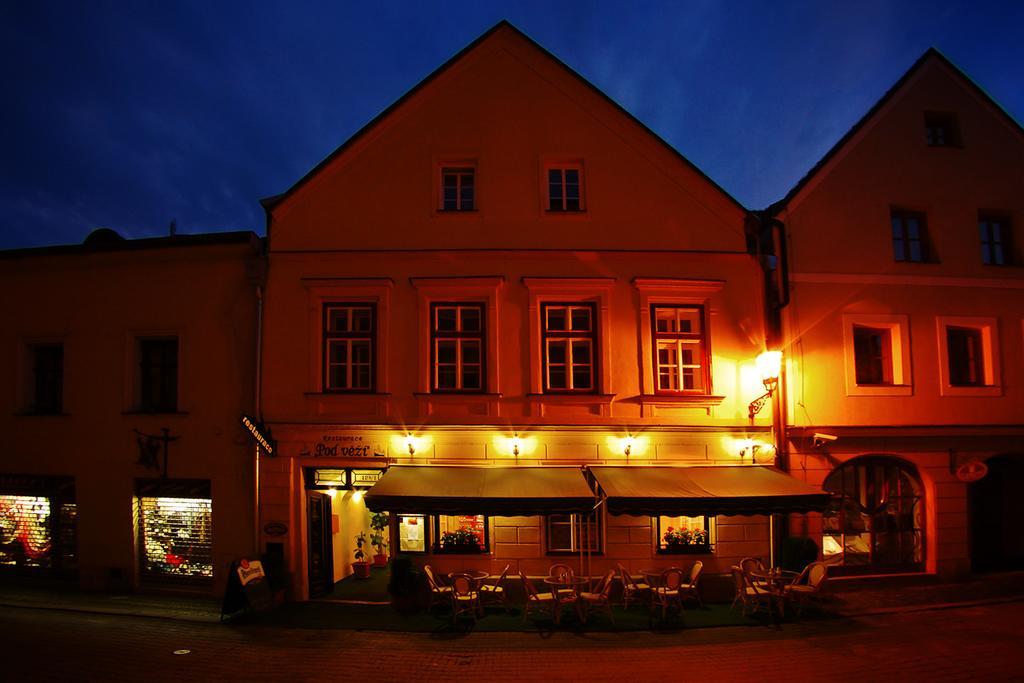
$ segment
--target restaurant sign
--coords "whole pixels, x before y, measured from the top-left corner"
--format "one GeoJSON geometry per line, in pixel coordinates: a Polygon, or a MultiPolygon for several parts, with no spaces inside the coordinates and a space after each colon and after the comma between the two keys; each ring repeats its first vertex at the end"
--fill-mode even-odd
{"type": "Polygon", "coordinates": [[[322,435],[319,442],[315,444],[312,453],[313,457],[367,457],[382,458],[386,457],[386,450],[382,442],[376,441],[361,435],[322,435]]]}
{"type": "Polygon", "coordinates": [[[379,480],[383,473],[383,470],[373,469],[374,470],[362,469],[353,469],[351,472],[351,483],[353,487],[358,486],[371,487],[379,480]]]}
{"type": "Polygon", "coordinates": [[[978,481],[986,476],[988,472],[988,467],[984,462],[977,460],[971,460],[962,464],[957,468],[956,473],[957,478],[961,481],[969,483],[978,481]]]}
{"type": "Polygon", "coordinates": [[[275,456],[277,447],[276,441],[272,437],[269,429],[265,427],[262,423],[247,415],[243,414],[241,418],[241,423],[252,436],[258,444],[265,451],[268,456],[275,456]]]}

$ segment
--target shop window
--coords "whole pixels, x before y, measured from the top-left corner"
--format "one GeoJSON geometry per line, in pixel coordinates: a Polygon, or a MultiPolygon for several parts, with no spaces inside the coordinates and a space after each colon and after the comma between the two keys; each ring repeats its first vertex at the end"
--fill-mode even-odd
{"type": "Polygon", "coordinates": [[[29,347],[32,371],[30,386],[32,394],[29,403],[29,411],[36,414],[60,414],[63,410],[64,346],[59,343],[46,343],[44,344],[34,344],[29,347]]]}
{"type": "Polygon", "coordinates": [[[436,543],[434,548],[435,552],[460,554],[484,553],[489,551],[489,542],[488,519],[487,515],[435,515],[433,519],[436,543]]]}
{"type": "Polygon", "coordinates": [[[1011,263],[1010,238],[1010,222],[1005,216],[981,215],[978,222],[983,265],[1006,265],[1011,263]]]}
{"type": "Polygon", "coordinates": [[[891,222],[894,259],[898,262],[925,262],[929,260],[925,218],[923,213],[893,209],[891,213],[891,222]]]}
{"type": "Polygon", "coordinates": [[[476,168],[466,166],[464,167],[442,167],[441,172],[441,210],[446,211],[475,211],[475,182],[476,168]]]}
{"type": "Polygon", "coordinates": [[[902,315],[874,314],[843,314],[846,389],[849,396],[906,396],[912,394],[911,377],[911,359],[909,329],[909,317],[902,315]]]}
{"type": "Polygon", "coordinates": [[[823,514],[824,528],[822,550],[825,562],[844,567],[840,572],[921,570],[924,559],[924,502],[920,480],[911,467],[891,458],[867,457],[839,466],[826,479],[823,488],[833,494],[833,500],[823,514]]]}
{"type": "Polygon", "coordinates": [[[172,413],[178,411],[179,342],[177,338],[139,338],[138,343],[139,381],[139,395],[138,408],[141,412],[156,413],[172,413]]]}
{"type": "Polygon", "coordinates": [[[656,520],[657,526],[658,552],[667,554],[704,553],[710,552],[713,540],[714,519],[707,516],[658,516],[656,520]]]}
{"type": "Polygon", "coordinates": [[[545,517],[546,533],[546,550],[548,554],[568,554],[588,551],[595,554],[603,553],[603,540],[601,514],[597,513],[583,516],[576,514],[563,514],[549,515],[545,517]]]}
{"type": "Polygon", "coordinates": [[[197,580],[210,579],[213,575],[212,542],[212,500],[209,496],[209,482],[197,482],[178,480],[140,480],[136,500],[137,525],[143,576],[150,579],[197,580]]]}
{"type": "Polygon", "coordinates": [[[436,392],[482,392],[484,387],[485,370],[484,366],[485,350],[484,328],[485,312],[483,304],[460,304],[436,303],[431,305],[431,335],[433,379],[432,390],[436,392]]]}
{"type": "Polygon", "coordinates": [[[372,392],[375,377],[374,356],[376,325],[375,305],[366,303],[353,304],[324,304],[323,346],[324,360],[324,390],[330,392],[372,392]]]}
{"type": "Polygon", "coordinates": [[[940,390],[943,395],[998,395],[1001,391],[999,384],[999,361],[997,323],[994,318],[958,317],[939,317],[938,324],[940,363],[940,390]]]}
{"type": "Polygon", "coordinates": [[[74,501],[74,486],[72,478],[4,475],[0,479],[0,514],[0,569],[21,570],[32,573],[43,572],[52,574],[75,569],[77,565],[77,507],[74,501]]]}
{"type": "Polygon", "coordinates": [[[672,394],[691,393],[704,394],[710,392],[708,352],[708,345],[705,331],[703,306],[652,306],[652,319],[655,356],[656,390],[658,394],[672,394]]]}
{"type": "Polygon", "coordinates": [[[405,552],[422,553],[426,552],[429,545],[427,537],[427,521],[425,515],[416,514],[397,515],[399,539],[399,552],[405,552]]]}
{"type": "Polygon", "coordinates": [[[925,112],[925,131],[927,145],[935,147],[955,147],[961,144],[959,132],[959,128],[955,114],[948,112],[925,112]]]}
{"type": "Polygon", "coordinates": [[[582,303],[578,304],[543,304],[541,308],[545,390],[552,392],[594,392],[596,385],[595,359],[597,343],[596,328],[596,311],[593,304],[582,303]]]}
{"type": "Polygon", "coordinates": [[[547,168],[547,210],[553,212],[578,212],[583,210],[582,191],[582,168],[579,164],[569,166],[547,168]]]}

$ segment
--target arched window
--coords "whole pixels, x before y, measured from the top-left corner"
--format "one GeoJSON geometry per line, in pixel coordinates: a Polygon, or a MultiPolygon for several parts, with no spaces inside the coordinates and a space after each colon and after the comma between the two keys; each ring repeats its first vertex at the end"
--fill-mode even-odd
{"type": "Polygon", "coordinates": [[[893,458],[879,457],[864,457],[841,465],[826,478],[823,488],[833,494],[833,501],[823,515],[823,554],[826,562],[847,567],[849,571],[902,571],[923,569],[924,555],[924,505],[922,484],[913,468],[893,458]]]}

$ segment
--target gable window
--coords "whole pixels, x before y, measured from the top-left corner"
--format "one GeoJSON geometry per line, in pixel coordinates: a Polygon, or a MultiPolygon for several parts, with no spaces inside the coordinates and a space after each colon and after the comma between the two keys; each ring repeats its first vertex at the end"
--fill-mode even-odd
{"type": "Polygon", "coordinates": [[[577,212],[583,210],[581,190],[581,166],[576,165],[563,167],[548,168],[547,173],[548,195],[548,210],[555,212],[577,212]]]}
{"type": "Polygon", "coordinates": [[[433,391],[455,391],[478,392],[483,390],[484,364],[484,304],[458,304],[436,303],[431,306],[432,327],[431,331],[433,376],[433,391]]]}
{"type": "Polygon", "coordinates": [[[139,410],[143,412],[160,413],[176,412],[178,408],[178,362],[179,346],[177,338],[140,338],[138,342],[139,376],[139,410]]]}
{"type": "Polygon", "coordinates": [[[1009,239],[1010,235],[1009,222],[1005,217],[982,215],[978,221],[983,265],[1007,265],[1009,261],[1009,239]]]}
{"type": "Polygon", "coordinates": [[[946,328],[949,383],[953,386],[985,386],[985,369],[982,330],[975,328],[950,326],[946,328]]]}
{"type": "Polygon", "coordinates": [[[861,385],[893,385],[892,337],[890,328],[880,328],[858,325],[854,325],[853,332],[856,384],[861,385]]]}
{"type": "Polygon", "coordinates": [[[894,257],[897,262],[925,262],[928,258],[925,228],[925,217],[922,213],[897,210],[893,209],[891,213],[891,222],[894,257]]]}
{"type": "Polygon", "coordinates": [[[657,393],[681,393],[686,392],[707,393],[709,389],[707,353],[703,306],[693,305],[681,306],[652,306],[652,317],[657,385],[657,393]]]}
{"type": "Polygon", "coordinates": [[[442,195],[441,208],[445,211],[475,211],[475,167],[443,167],[441,171],[441,186],[442,195]]]}
{"type": "Polygon", "coordinates": [[[588,550],[592,553],[603,553],[601,526],[601,514],[583,515],[575,514],[561,514],[549,515],[545,517],[546,530],[546,550],[548,554],[570,554],[588,550]]]}
{"type": "Polygon", "coordinates": [[[354,391],[372,391],[374,380],[374,350],[376,326],[375,305],[366,303],[324,304],[324,337],[323,342],[324,364],[324,390],[337,392],[354,391]]]}
{"type": "Polygon", "coordinates": [[[63,384],[63,344],[57,343],[35,344],[30,347],[30,356],[32,367],[32,378],[31,385],[32,393],[29,408],[32,413],[39,414],[58,414],[62,412],[63,384]]]}
{"type": "Polygon", "coordinates": [[[935,147],[954,147],[960,145],[959,128],[954,114],[947,112],[925,112],[925,130],[927,145],[935,147]]]}
{"type": "Polygon", "coordinates": [[[597,343],[596,332],[596,311],[593,304],[581,303],[577,304],[543,304],[541,308],[545,391],[593,392],[596,387],[596,375],[594,362],[597,343]]]}

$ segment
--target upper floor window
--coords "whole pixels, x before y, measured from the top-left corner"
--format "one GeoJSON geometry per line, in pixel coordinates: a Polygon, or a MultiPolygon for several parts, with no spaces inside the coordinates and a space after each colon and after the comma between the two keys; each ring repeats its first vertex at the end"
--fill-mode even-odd
{"type": "Polygon", "coordinates": [[[376,327],[375,305],[367,303],[324,304],[324,338],[323,342],[324,364],[324,391],[373,391],[375,353],[374,352],[376,327]]]}
{"type": "Polygon", "coordinates": [[[592,392],[596,389],[595,354],[597,344],[596,327],[596,311],[593,303],[543,304],[541,308],[542,326],[542,341],[545,387],[546,391],[563,391],[592,392]]]}
{"type": "Polygon", "coordinates": [[[1009,261],[1010,232],[1009,221],[1005,216],[981,215],[978,221],[982,256],[982,262],[987,265],[1007,265],[1009,261]]]}
{"type": "Polygon", "coordinates": [[[143,412],[163,413],[176,412],[178,408],[179,343],[177,338],[139,338],[138,343],[139,377],[139,396],[138,409],[143,412]]]}
{"type": "Polygon", "coordinates": [[[959,129],[955,114],[948,112],[925,112],[925,125],[926,141],[929,146],[960,146],[959,129]]]}
{"type": "Polygon", "coordinates": [[[37,414],[60,414],[63,409],[63,359],[64,353],[63,344],[59,343],[32,344],[29,348],[32,371],[31,385],[31,396],[29,402],[30,411],[37,414]]]}
{"type": "Polygon", "coordinates": [[[445,167],[441,169],[441,208],[445,211],[475,211],[475,168],[467,166],[465,167],[445,167]]]}
{"type": "Polygon", "coordinates": [[[890,385],[894,384],[893,375],[892,333],[889,327],[873,327],[858,325],[853,325],[853,334],[856,384],[861,385],[890,385]]]}
{"type": "Polygon", "coordinates": [[[432,327],[431,331],[433,376],[431,388],[435,391],[455,391],[478,392],[483,390],[484,364],[484,304],[458,304],[436,303],[431,306],[432,327]]]}
{"type": "Polygon", "coordinates": [[[925,220],[925,215],[921,213],[893,209],[891,213],[892,234],[894,257],[896,261],[923,262],[928,260],[925,220]]]}
{"type": "Polygon", "coordinates": [[[705,331],[703,306],[695,305],[652,306],[652,317],[657,383],[657,393],[680,393],[684,392],[705,393],[709,391],[707,350],[708,346],[705,331]]]}
{"type": "Polygon", "coordinates": [[[601,514],[583,516],[576,514],[557,514],[545,516],[546,530],[546,550],[548,554],[564,554],[576,553],[587,550],[592,553],[601,553],[603,549],[601,526],[601,514]]]}
{"type": "Polygon", "coordinates": [[[986,384],[985,377],[985,366],[982,330],[978,328],[950,326],[946,328],[946,339],[949,375],[949,385],[954,386],[982,386],[986,384]]]}
{"type": "Polygon", "coordinates": [[[582,171],[581,167],[577,165],[571,166],[553,167],[547,169],[548,197],[548,210],[558,212],[574,212],[583,210],[582,193],[581,189],[582,171]]]}

